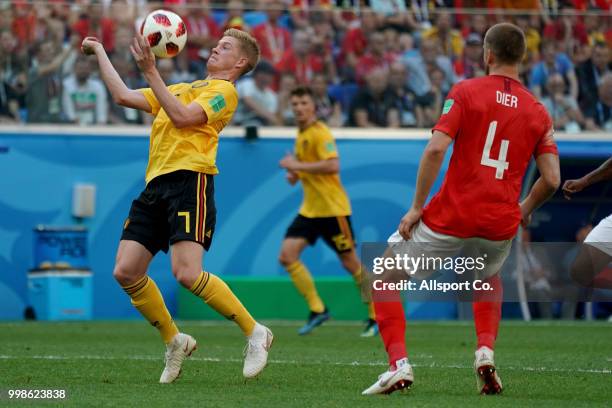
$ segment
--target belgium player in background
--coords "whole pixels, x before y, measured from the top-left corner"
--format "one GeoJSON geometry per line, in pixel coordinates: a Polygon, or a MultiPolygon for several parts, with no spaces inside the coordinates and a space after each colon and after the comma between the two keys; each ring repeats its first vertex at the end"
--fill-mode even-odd
{"type": "Polygon", "coordinates": [[[134,38],[131,51],[150,88],[135,90],[128,89],[110,62],[101,43],[89,36],[82,43],[83,53],[96,55],[102,77],[116,104],[148,112],[155,117],[151,130],[148,166],[146,172],[146,188],[132,204],[120,241],[113,275],[131,299],[132,303],[147,320],[159,331],[167,349],[165,358],[166,364],[160,379],[161,384],[173,382],[180,374],[183,360],[197,348],[195,338],[180,332],[168,311],[158,287],[147,274],[149,263],[158,251],[171,249],[172,272],[179,282],[223,316],[236,322],[248,340],[243,371],[245,378],[254,377],[265,367],[273,336],[269,329],[255,321],[225,283],[218,277],[202,270],[203,253],[210,247],[215,227],[216,216],[213,177],[217,173],[216,158],[219,133],[230,121],[237,106],[238,98],[234,83],[238,78],[253,69],[258,61],[260,52],[256,41],[248,34],[239,30],[231,29],[226,31],[212,51],[207,63],[209,75],[203,80],[166,87],[155,65],[155,58],[146,41],[141,37],[134,38]]]}
{"type": "MultiPolygon", "coordinates": [[[[296,288],[305,299],[310,310],[308,321],[299,331],[300,335],[308,334],[315,328],[330,318],[330,313],[318,293],[311,275],[307,268],[300,260],[301,253],[308,245],[312,245],[321,237],[337,254],[343,266],[353,277],[357,285],[360,285],[363,277],[361,264],[356,254],[350,217],[351,213],[350,201],[341,183],[339,173],[339,159],[334,139],[328,127],[317,118],[312,90],[307,87],[298,87],[291,92],[290,101],[299,129],[295,145],[295,155],[287,154],[280,162],[280,166],[287,170],[287,180],[292,186],[301,181],[304,193],[303,203],[297,216],[289,227],[283,240],[279,260],[289,274],[296,288]]],[[[368,321],[362,336],[372,336],[378,334],[372,304],[368,303],[369,312],[368,321]]]]}

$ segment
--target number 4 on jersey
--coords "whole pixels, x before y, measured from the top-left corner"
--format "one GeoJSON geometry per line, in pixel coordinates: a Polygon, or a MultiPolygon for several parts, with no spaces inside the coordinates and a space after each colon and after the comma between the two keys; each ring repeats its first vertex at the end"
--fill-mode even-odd
{"type": "Polygon", "coordinates": [[[505,170],[509,169],[509,162],[505,161],[509,145],[509,141],[504,139],[501,140],[501,145],[498,159],[493,159],[490,157],[491,149],[495,136],[497,121],[494,121],[490,123],[481,160],[481,165],[492,167],[496,169],[496,173],[495,175],[496,179],[502,179],[505,170]]]}

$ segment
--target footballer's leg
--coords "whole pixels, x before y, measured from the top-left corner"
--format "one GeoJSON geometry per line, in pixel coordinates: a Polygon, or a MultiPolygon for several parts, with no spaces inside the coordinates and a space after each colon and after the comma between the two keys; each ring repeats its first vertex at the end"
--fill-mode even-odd
{"type": "Polygon", "coordinates": [[[307,334],[330,318],[329,310],[325,306],[317,291],[314,281],[310,272],[307,268],[300,260],[300,256],[303,250],[310,244],[315,242],[317,237],[313,221],[302,216],[298,215],[286,232],[286,236],[282,243],[279,257],[279,261],[288,273],[294,285],[298,291],[305,299],[310,312],[307,323],[299,329],[298,334],[303,335],[307,334]]]}
{"type": "Polygon", "coordinates": [[[483,256],[486,260],[485,269],[479,274],[483,281],[481,288],[487,283],[492,290],[484,291],[473,291],[473,309],[474,321],[477,338],[474,367],[478,392],[482,394],[497,394],[502,392],[502,384],[494,362],[494,348],[500,323],[503,299],[503,289],[500,271],[510,251],[512,241],[491,241],[480,239],[474,239],[475,244],[467,244],[465,251],[474,258],[483,256]]]}
{"type": "Polygon", "coordinates": [[[267,365],[268,352],[273,342],[273,334],[268,328],[256,322],[225,282],[215,275],[201,270],[203,250],[204,249],[200,243],[189,241],[181,241],[172,245],[172,266],[174,275],[183,286],[199,297],[208,305],[224,317],[235,322],[247,338],[247,345],[245,349],[245,358],[243,374],[247,379],[257,376],[267,365]]]}
{"type": "Polygon", "coordinates": [[[502,392],[502,384],[494,362],[494,347],[497,336],[501,318],[502,300],[502,288],[500,275],[497,274],[483,281],[490,284],[492,289],[492,294],[487,294],[487,299],[479,299],[479,295],[475,293],[475,300],[473,303],[473,311],[476,334],[477,334],[477,349],[475,353],[475,357],[474,368],[477,381],[477,389],[480,394],[497,394],[502,392]],[[491,298],[492,296],[500,298],[497,299],[491,298]]]}
{"type": "Polygon", "coordinates": [[[202,271],[203,252],[211,247],[216,221],[216,210],[214,196],[214,179],[212,175],[188,171],[182,171],[169,176],[169,184],[165,191],[165,197],[168,202],[167,218],[169,226],[169,241],[171,245],[171,258],[173,274],[182,286],[188,289],[221,315],[236,323],[253,346],[247,348],[243,373],[247,378],[261,373],[267,362],[267,355],[273,339],[272,333],[265,327],[257,323],[231,290],[220,278],[208,272],[202,271]],[[175,185],[182,185],[183,189],[177,189],[175,185]]]}
{"type": "MultiPolygon", "coordinates": [[[[375,311],[376,320],[388,357],[389,366],[388,370],[381,374],[376,382],[361,393],[364,395],[387,394],[410,387],[414,380],[413,370],[408,360],[405,337],[406,323],[404,310],[400,292],[387,290],[372,292],[372,299],[375,311]]],[[[383,279],[386,283],[406,276],[404,271],[394,270],[387,270],[383,279]]],[[[388,249],[382,257],[394,257],[392,249],[388,249]]]]}
{"type": "MultiPolygon", "coordinates": [[[[373,290],[372,295],[378,327],[388,355],[389,369],[379,377],[378,381],[361,394],[386,394],[409,387],[414,380],[412,369],[408,360],[406,349],[405,331],[406,327],[404,310],[400,292],[389,290],[373,290]]],[[[438,257],[442,258],[457,253],[461,248],[461,239],[436,233],[420,222],[413,231],[412,238],[406,242],[397,231],[388,238],[388,247],[382,257],[394,259],[396,256],[412,258],[423,257],[438,257]]],[[[385,282],[396,282],[407,279],[413,276],[418,279],[425,279],[434,271],[426,267],[408,271],[401,268],[392,261],[394,268],[387,268],[385,272],[377,278],[385,282]]]]}
{"type": "Polygon", "coordinates": [[[599,224],[587,235],[571,268],[571,276],[574,282],[583,287],[591,289],[612,289],[612,274],[605,268],[612,260],[612,214],[599,222],[599,224]]]}
{"type": "Polygon", "coordinates": [[[180,367],[184,356],[191,354],[196,346],[195,340],[189,336],[179,332],[164,302],[162,295],[154,281],[146,275],[146,269],[152,257],[151,253],[141,244],[135,241],[124,240],[120,242],[114,274],[115,278],[130,297],[132,303],[147,320],[159,331],[166,346],[166,366],[160,378],[160,383],[169,383],[174,381],[180,373],[180,367]]]}
{"type": "MultiPolygon", "coordinates": [[[[130,297],[132,303],[137,309],[153,326],[157,328],[168,350],[175,348],[178,343],[185,343],[185,338],[179,332],[165,304],[161,293],[152,278],[146,275],[148,265],[155,254],[159,251],[167,249],[167,229],[165,225],[165,218],[154,188],[148,185],[145,190],[132,204],[128,218],[125,223],[120,242],[113,274],[115,278],[130,297]]],[[[173,375],[162,375],[161,382],[172,382],[178,375],[180,369],[173,375]]]]}
{"type": "MultiPolygon", "coordinates": [[[[359,291],[361,294],[363,279],[366,278],[363,267],[357,256],[355,249],[352,249],[348,251],[340,253],[338,255],[343,266],[352,276],[359,291]]],[[[375,316],[374,306],[371,300],[366,301],[368,309],[368,317],[366,325],[361,335],[363,337],[371,337],[378,334],[378,327],[376,323],[375,316]]]]}
{"type": "Polygon", "coordinates": [[[143,245],[138,242],[129,240],[120,240],[115,267],[113,273],[114,277],[130,297],[132,303],[136,308],[159,332],[165,344],[169,344],[179,332],[165,305],[163,298],[154,280],[146,275],[147,268],[153,256],[143,245]]]}
{"type": "MultiPolygon", "coordinates": [[[[362,265],[357,255],[355,248],[355,244],[350,216],[340,216],[327,219],[326,225],[322,227],[324,240],[337,254],[345,270],[351,274],[360,293],[361,293],[363,280],[366,276],[362,265]]],[[[365,327],[361,335],[363,337],[371,337],[378,334],[378,327],[376,323],[374,307],[372,302],[367,300],[368,316],[365,327]]]]}

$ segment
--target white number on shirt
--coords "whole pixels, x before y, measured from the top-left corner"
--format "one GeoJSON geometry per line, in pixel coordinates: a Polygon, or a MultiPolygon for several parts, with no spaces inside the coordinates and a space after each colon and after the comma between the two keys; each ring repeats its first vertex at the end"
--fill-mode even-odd
{"type": "Polygon", "coordinates": [[[484,148],[482,155],[481,162],[482,165],[492,167],[496,169],[495,175],[496,179],[502,179],[505,170],[509,169],[509,162],[505,161],[509,145],[509,141],[504,139],[501,140],[501,146],[498,159],[493,159],[490,157],[492,145],[494,141],[497,124],[497,120],[490,123],[484,148]]]}

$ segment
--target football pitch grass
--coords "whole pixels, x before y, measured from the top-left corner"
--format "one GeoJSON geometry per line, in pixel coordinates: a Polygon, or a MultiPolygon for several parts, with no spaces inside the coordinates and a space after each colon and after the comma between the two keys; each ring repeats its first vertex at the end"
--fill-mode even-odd
{"type": "Polygon", "coordinates": [[[45,323],[0,323],[0,406],[149,407],[359,407],[429,406],[433,407],[484,406],[488,407],[547,406],[610,406],[612,399],[612,323],[503,322],[496,350],[496,361],[505,389],[500,396],[478,396],[472,368],[473,361],[474,335],[471,322],[425,323],[408,322],[407,334],[410,359],[415,369],[415,382],[409,392],[387,396],[361,396],[360,392],[373,383],[386,367],[381,338],[359,338],[360,326],[353,323],[330,322],[308,336],[300,337],[296,334],[298,323],[267,322],[276,335],[268,366],[258,379],[246,381],[242,378],[242,352],[245,342],[239,330],[230,323],[180,322],[181,330],[194,336],[198,342],[198,350],[185,362],[182,375],[174,384],[160,385],[158,380],[163,367],[163,347],[156,331],[145,322],[45,323]],[[7,389],[65,389],[68,396],[64,401],[16,401],[7,399],[7,389]]]}

